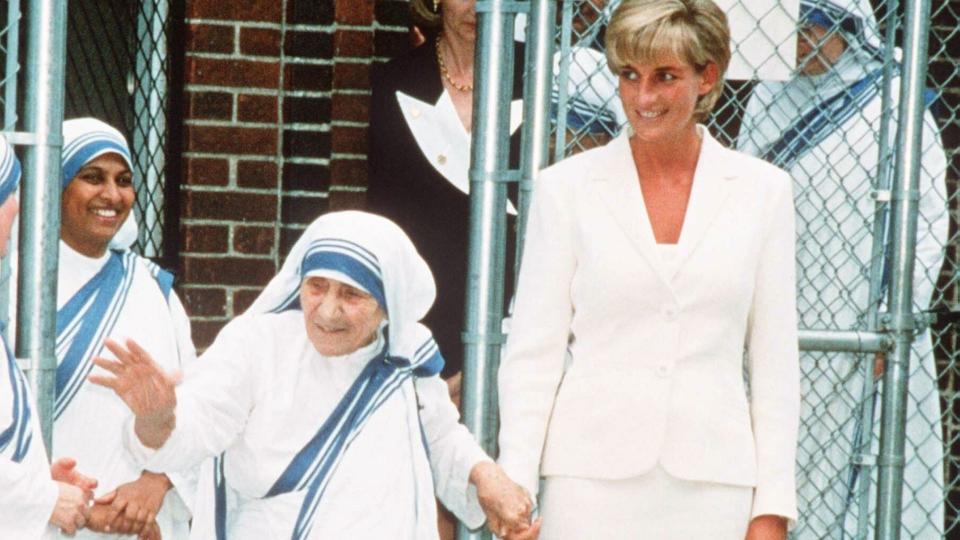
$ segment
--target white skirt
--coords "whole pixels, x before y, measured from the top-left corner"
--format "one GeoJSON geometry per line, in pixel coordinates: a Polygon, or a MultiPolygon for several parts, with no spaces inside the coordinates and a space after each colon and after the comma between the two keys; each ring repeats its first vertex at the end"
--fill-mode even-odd
{"type": "Polygon", "coordinates": [[[671,476],[658,466],[648,473],[634,478],[615,480],[551,476],[545,479],[540,511],[543,518],[540,540],[657,540],[707,538],[715,540],[743,540],[750,520],[754,488],[713,483],[682,480],[671,476]]]}

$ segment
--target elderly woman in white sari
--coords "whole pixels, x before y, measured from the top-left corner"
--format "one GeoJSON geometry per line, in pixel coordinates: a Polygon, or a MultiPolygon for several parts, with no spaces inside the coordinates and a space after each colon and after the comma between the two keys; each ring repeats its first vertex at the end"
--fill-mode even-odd
{"type": "MultiPolygon", "coordinates": [[[[74,468],[76,460],[64,458],[49,466],[28,383],[4,338],[0,335],[0,350],[4,356],[0,363],[0,487],[0,538],[21,539],[40,538],[46,530],[62,530],[70,534],[86,524],[91,512],[88,507],[96,481],[79,474],[74,468]]],[[[9,143],[0,135],[0,257],[7,257],[11,230],[18,212],[18,201],[15,193],[20,182],[21,167],[9,143]]]]}
{"type": "MultiPolygon", "coordinates": [[[[737,147],[789,170],[796,181],[798,304],[801,325],[808,328],[865,329],[870,312],[883,308],[884,292],[870,299],[869,268],[881,254],[872,253],[875,199],[870,195],[877,185],[880,130],[883,51],[874,15],[868,0],[802,0],[801,9],[802,24],[798,44],[799,74],[787,82],[759,82],[748,104],[737,147]]],[[[808,353],[803,353],[803,402],[798,484],[801,519],[796,532],[798,538],[835,538],[856,530],[859,512],[856,496],[865,478],[854,464],[859,452],[875,453],[879,430],[867,431],[860,425],[863,406],[880,410],[874,395],[863,396],[864,374],[869,371],[872,358],[844,353],[808,353]],[[872,436],[874,449],[867,447],[865,436],[872,436]]],[[[930,332],[923,331],[914,342],[909,379],[903,529],[904,538],[940,538],[943,532],[943,497],[941,415],[930,332]]],[[[924,114],[919,195],[919,220],[914,279],[915,311],[927,310],[941,265],[948,226],[944,178],[947,160],[931,113],[924,114]]],[[[897,103],[898,77],[893,80],[893,103],[897,103]]],[[[892,142],[897,121],[894,117],[889,134],[892,142]]]]}
{"type": "Polygon", "coordinates": [[[187,315],[172,288],[172,275],[127,249],[114,249],[111,244],[130,215],[135,196],[131,157],[126,140],[116,129],[94,118],[79,118],[63,122],[61,230],[57,292],[57,361],[53,456],[74,456],[100,483],[97,502],[91,509],[91,519],[75,538],[91,539],[126,538],[133,534],[177,540],[187,538],[189,514],[186,497],[196,489],[190,477],[145,472],[123,445],[122,429],[130,411],[111,391],[87,383],[87,376],[103,372],[92,364],[95,357],[106,353],[103,348],[105,339],[135,339],[151,349],[165,369],[176,369],[195,357],[187,315]]]}
{"type": "Polygon", "coordinates": [[[194,529],[195,537],[242,539],[283,538],[303,539],[356,538],[437,539],[435,495],[470,527],[482,526],[485,510],[494,532],[536,534],[537,525],[528,526],[532,502],[484,453],[458,419],[439,374],[444,361],[428,329],[419,322],[433,302],[435,291],[430,271],[406,235],[390,220],[359,211],[323,215],[304,232],[279,272],[247,312],[230,323],[177,387],[135,343],[111,344],[120,362],[97,360],[116,377],[98,377],[94,381],[114,389],[136,414],[127,442],[149,470],[177,470],[218,455],[207,497],[201,492],[194,529]],[[202,503],[212,503],[213,511],[205,512],[202,503]]]}

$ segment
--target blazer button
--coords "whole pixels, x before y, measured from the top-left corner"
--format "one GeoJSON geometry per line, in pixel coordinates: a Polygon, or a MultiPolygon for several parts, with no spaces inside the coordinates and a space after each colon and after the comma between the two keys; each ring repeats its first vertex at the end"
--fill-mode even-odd
{"type": "Polygon", "coordinates": [[[656,373],[658,376],[665,377],[669,375],[670,373],[670,367],[666,365],[659,365],[656,369],[656,373]]]}
{"type": "Polygon", "coordinates": [[[673,307],[668,307],[663,310],[663,315],[668,321],[672,321],[676,320],[677,316],[677,312],[673,307]]]}

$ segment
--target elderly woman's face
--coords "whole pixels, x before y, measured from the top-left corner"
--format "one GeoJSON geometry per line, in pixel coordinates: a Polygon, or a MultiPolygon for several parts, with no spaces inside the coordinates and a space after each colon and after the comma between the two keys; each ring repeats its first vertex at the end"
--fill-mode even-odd
{"type": "Polygon", "coordinates": [[[669,53],[660,53],[652,62],[628,64],[619,74],[619,89],[625,112],[638,140],[645,142],[668,142],[688,133],[694,124],[694,114],[699,97],[710,91],[718,81],[717,65],[710,63],[702,71],[669,53]]]}
{"type": "Polygon", "coordinates": [[[135,196],[132,173],[123,158],[117,154],[109,153],[88,162],[76,174],[63,191],[61,203],[61,239],[79,253],[92,257],[97,257],[105,253],[110,241],[129,215],[135,196]]]}
{"type": "Polygon", "coordinates": [[[372,296],[361,290],[336,280],[323,277],[312,276],[304,280],[300,288],[300,301],[304,316],[307,336],[318,352],[325,356],[339,356],[351,353],[372,342],[375,338],[384,314],[377,302],[372,296]]]}
{"type": "Polygon", "coordinates": [[[839,32],[832,32],[828,29],[818,25],[807,25],[800,28],[797,43],[797,59],[800,72],[804,75],[811,76],[820,75],[827,72],[841,57],[846,47],[845,41],[839,32]]]}
{"type": "Polygon", "coordinates": [[[476,27],[475,0],[441,0],[442,30],[446,36],[455,36],[460,39],[466,41],[475,41],[476,37],[476,27]]]}

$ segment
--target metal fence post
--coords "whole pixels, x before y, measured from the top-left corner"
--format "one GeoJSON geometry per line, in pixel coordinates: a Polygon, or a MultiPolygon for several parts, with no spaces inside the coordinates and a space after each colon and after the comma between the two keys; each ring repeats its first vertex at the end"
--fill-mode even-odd
{"type": "Polygon", "coordinates": [[[884,372],[879,465],[877,539],[900,539],[907,397],[910,354],[915,328],[913,313],[913,275],[918,215],[918,192],[924,107],[923,92],[925,83],[930,4],[929,0],[910,0],[906,4],[903,74],[901,84],[897,141],[898,157],[892,193],[892,273],[888,300],[889,312],[885,317],[885,325],[895,341],[884,372]]]}
{"type": "Polygon", "coordinates": [[[57,361],[55,356],[57,269],[60,215],[60,188],[67,3],[60,0],[31,0],[27,9],[28,21],[24,111],[24,130],[36,138],[25,148],[23,172],[18,287],[20,297],[17,330],[17,357],[29,359],[44,441],[49,453],[52,448],[53,411],[55,395],[55,380],[57,361]]]}
{"type": "MultiPolygon", "coordinates": [[[[514,54],[513,43],[515,15],[518,10],[526,10],[528,3],[492,0],[476,2],[477,34],[475,54],[470,181],[470,226],[467,286],[466,327],[463,336],[465,352],[462,399],[463,421],[487,453],[495,457],[498,426],[496,379],[500,350],[503,340],[502,327],[505,260],[507,183],[509,176],[509,105],[512,98],[514,54]]],[[[481,531],[472,532],[460,522],[457,535],[460,540],[489,538],[489,533],[481,531]]]]}
{"type": "Polygon", "coordinates": [[[526,221],[533,188],[533,182],[539,171],[549,164],[550,109],[551,89],[553,77],[554,38],[556,6],[554,0],[531,0],[528,30],[526,34],[526,55],[524,73],[524,97],[520,170],[521,174],[519,189],[515,275],[519,273],[526,229],[526,221]]]}

